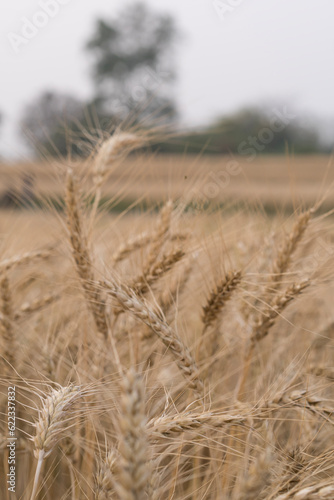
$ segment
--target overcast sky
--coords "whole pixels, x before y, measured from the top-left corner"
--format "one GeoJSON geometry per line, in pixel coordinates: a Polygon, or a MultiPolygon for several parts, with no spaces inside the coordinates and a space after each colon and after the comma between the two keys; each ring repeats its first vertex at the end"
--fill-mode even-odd
{"type": "MultiPolygon", "coordinates": [[[[178,80],[175,86],[175,93],[185,124],[197,124],[249,104],[274,103],[286,104],[302,115],[315,116],[325,121],[334,118],[334,67],[333,63],[334,41],[334,0],[216,0],[216,8],[213,0],[145,0],[148,4],[156,9],[173,14],[184,37],[177,45],[175,55],[178,71],[178,80]]],[[[17,121],[25,105],[45,90],[67,91],[84,98],[92,96],[89,66],[83,47],[93,30],[95,20],[100,17],[106,20],[116,14],[120,8],[131,3],[124,0],[12,0],[0,3],[0,49],[1,77],[0,110],[5,116],[0,132],[0,152],[11,156],[24,155],[24,151],[16,139],[17,121]],[[48,18],[45,26],[38,29],[27,43],[13,42],[14,36],[21,35],[24,24],[23,17],[29,20],[38,19],[42,1],[56,1],[60,4],[58,14],[48,18]],[[16,43],[18,51],[13,50],[16,43]]]]}

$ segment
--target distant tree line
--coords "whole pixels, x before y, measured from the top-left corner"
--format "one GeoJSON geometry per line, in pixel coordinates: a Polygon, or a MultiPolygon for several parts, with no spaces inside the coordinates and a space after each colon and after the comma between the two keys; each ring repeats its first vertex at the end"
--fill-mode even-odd
{"type": "Polygon", "coordinates": [[[97,141],[119,127],[139,126],[143,128],[158,127],[167,127],[173,138],[155,144],[152,149],[161,153],[176,153],[239,154],[251,160],[259,154],[282,154],[288,148],[296,153],[313,153],[326,151],[316,128],[303,123],[302,119],[292,115],[285,109],[271,109],[251,108],[241,110],[217,120],[209,126],[187,133],[177,133],[178,112],[172,90],[172,86],[176,76],[172,55],[174,45],[181,35],[172,16],[158,13],[139,2],[125,8],[112,21],[98,20],[85,48],[91,62],[91,75],[94,86],[94,96],[87,103],[70,94],[47,90],[30,103],[24,110],[21,121],[21,126],[24,136],[33,148],[36,155],[73,156],[86,156],[97,141]]]}
{"type": "Polygon", "coordinates": [[[329,152],[329,148],[324,145],[315,126],[303,123],[303,119],[291,114],[283,105],[282,107],[264,109],[255,107],[243,109],[219,119],[207,127],[188,134],[184,134],[180,137],[168,142],[158,145],[160,151],[172,153],[181,152],[213,154],[231,154],[244,156],[250,161],[260,154],[284,154],[287,150],[300,154],[305,154],[325,152],[329,152]]]}

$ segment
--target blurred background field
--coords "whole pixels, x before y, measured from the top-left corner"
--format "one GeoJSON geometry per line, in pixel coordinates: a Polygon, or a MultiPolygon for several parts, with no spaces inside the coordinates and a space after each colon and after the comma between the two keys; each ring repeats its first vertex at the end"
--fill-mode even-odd
{"type": "Polygon", "coordinates": [[[143,143],[136,154],[110,160],[110,171],[102,187],[102,202],[117,212],[140,203],[142,209],[153,203],[162,203],[168,196],[179,199],[186,195],[189,205],[224,207],[239,204],[250,204],[271,214],[281,210],[293,211],[300,203],[310,206],[323,197],[322,207],[331,209],[333,203],[332,184],[334,177],[331,158],[334,142],[334,110],[332,101],[333,73],[329,64],[328,49],[334,40],[330,24],[334,6],[326,1],[321,9],[314,9],[312,2],[286,2],[268,8],[265,0],[255,0],[251,6],[244,2],[179,2],[175,0],[114,2],[112,6],[103,0],[80,2],[80,27],[77,23],[79,5],[51,2],[52,7],[21,0],[15,0],[15,9],[6,5],[0,25],[6,45],[4,64],[7,69],[3,77],[4,92],[0,96],[0,209],[31,206],[46,208],[49,202],[60,209],[64,205],[62,179],[67,166],[74,166],[87,172],[86,187],[91,184],[93,174],[89,168],[104,141],[120,130],[141,135],[143,143]],[[39,26],[42,18],[46,27],[39,26]]]}
{"type": "MultiPolygon", "coordinates": [[[[162,203],[167,196],[177,199],[187,194],[189,202],[196,201],[212,205],[244,203],[251,203],[271,212],[284,209],[292,211],[301,201],[310,206],[324,196],[323,208],[329,209],[333,206],[334,196],[332,185],[334,178],[331,156],[323,155],[297,156],[293,157],[277,156],[262,156],[251,163],[241,157],[178,155],[133,155],[113,166],[112,172],[104,184],[102,193],[106,200],[116,200],[114,211],[141,199],[147,202],[162,203]]],[[[7,208],[34,204],[46,206],[46,200],[62,201],[64,189],[59,174],[66,168],[67,162],[44,162],[0,164],[0,208],[7,208]]],[[[75,160],[72,165],[85,168],[85,163],[75,160]]],[[[93,174],[89,173],[86,179],[87,185],[91,184],[93,174]]]]}

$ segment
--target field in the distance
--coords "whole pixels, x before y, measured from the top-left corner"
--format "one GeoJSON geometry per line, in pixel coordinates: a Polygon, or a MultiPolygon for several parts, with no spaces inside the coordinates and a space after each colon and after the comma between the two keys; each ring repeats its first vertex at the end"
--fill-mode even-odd
{"type": "MultiPolygon", "coordinates": [[[[126,198],[129,203],[142,197],[159,202],[169,196],[176,198],[183,197],[184,193],[203,202],[221,203],[243,201],[254,202],[264,206],[272,211],[276,207],[294,207],[301,200],[308,204],[312,204],[325,194],[324,206],[328,208],[334,203],[334,190],[329,189],[334,180],[334,166],[331,156],[259,156],[250,163],[243,157],[209,156],[132,156],[114,166],[111,174],[103,186],[103,192],[106,197],[126,198]]],[[[23,175],[30,175],[34,178],[33,187],[36,196],[46,196],[52,198],[62,198],[64,191],[59,175],[70,162],[54,162],[13,164],[13,165],[0,164],[0,197],[5,191],[14,187],[20,191],[23,185],[23,175]]],[[[91,181],[91,174],[87,175],[87,187],[91,181]]]]}

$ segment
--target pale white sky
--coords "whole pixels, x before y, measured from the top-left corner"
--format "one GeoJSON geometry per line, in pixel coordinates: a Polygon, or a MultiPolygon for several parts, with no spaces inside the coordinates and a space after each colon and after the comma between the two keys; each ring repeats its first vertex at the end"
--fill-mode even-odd
{"type": "MultiPolygon", "coordinates": [[[[302,115],[313,115],[324,120],[334,118],[334,68],[333,64],[334,32],[333,28],[334,0],[215,0],[222,7],[231,10],[219,16],[211,0],[146,0],[154,9],[172,13],[185,37],[178,43],[175,53],[179,77],[174,92],[186,124],[197,124],[248,104],[280,102],[289,106],[302,115]]],[[[96,18],[110,19],[122,6],[130,3],[124,0],[10,0],[1,4],[0,11],[0,52],[1,76],[0,109],[4,114],[4,123],[0,130],[0,152],[11,156],[24,155],[24,151],[16,137],[17,121],[24,106],[45,89],[70,92],[83,98],[91,96],[92,88],[89,76],[89,62],[82,48],[92,32],[96,18]],[[25,18],[32,20],[41,9],[40,3],[44,2],[59,3],[59,10],[25,45],[21,44],[17,54],[8,39],[9,33],[21,34],[25,18]]]]}

